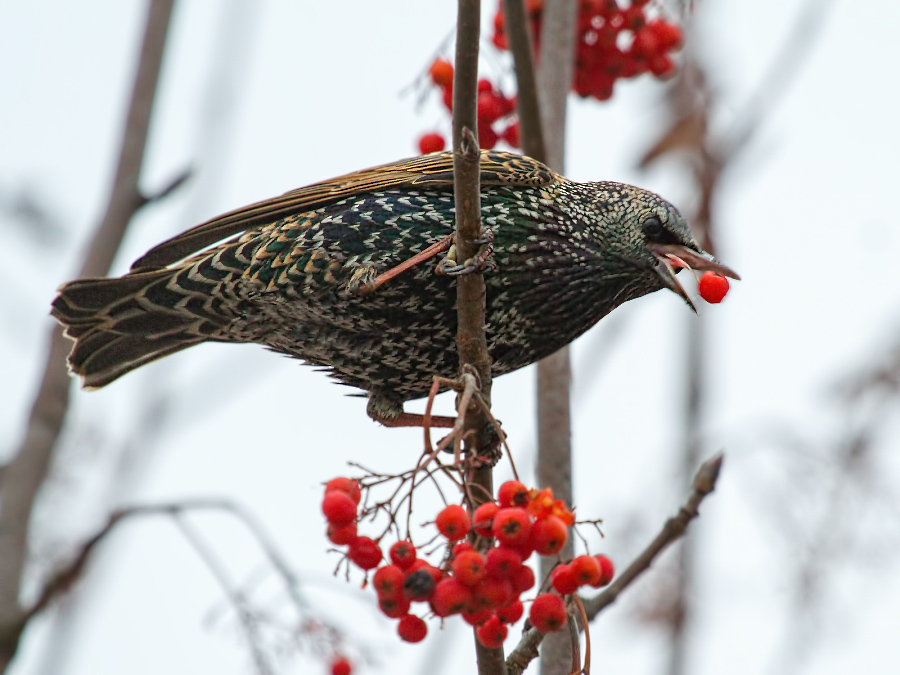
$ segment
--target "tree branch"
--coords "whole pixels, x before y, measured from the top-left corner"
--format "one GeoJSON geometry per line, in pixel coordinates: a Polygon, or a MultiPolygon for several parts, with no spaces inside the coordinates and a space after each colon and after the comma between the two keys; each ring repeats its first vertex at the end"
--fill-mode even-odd
{"type": "MultiPolygon", "coordinates": [[[[0,479],[3,508],[0,512],[0,672],[4,672],[15,654],[21,635],[29,616],[21,607],[19,599],[28,546],[28,529],[36,497],[45,480],[68,407],[70,382],[66,367],[66,357],[70,346],[58,325],[52,331],[44,374],[30,414],[24,438],[0,479]]],[[[150,6],[115,178],[106,213],[89,246],[79,276],[102,276],[108,272],[128,224],[141,202],[138,182],[174,0],[153,0],[150,6]]]]}

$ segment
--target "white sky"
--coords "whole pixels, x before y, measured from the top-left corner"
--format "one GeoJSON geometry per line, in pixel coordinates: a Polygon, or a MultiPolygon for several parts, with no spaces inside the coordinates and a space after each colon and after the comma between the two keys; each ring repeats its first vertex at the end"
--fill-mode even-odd
{"type": "MultiPolygon", "coordinates": [[[[762,503],[780,469],[778,450],[762,444],[757,433],[765,420],[784,420],[817,438],[832,437],[842,418],[823,392],[843,375],[876,360],[895,338],[900,300],[896,208],[900,127],[897,123],[900,3],[837,1],[799,79],[771,111],[759,136],[725,181],[720,200],[720,257],[745,277],[722,306],[707,309],[716,336],[710,352],[709,451],[732,448],[719,491],[704,504],[702,571],[692,673],[760,673],[770,671],[786,624],[790,580],[762,503]]],[[[228,495],[257,514],[305,581],[310,599],[379,656],[363,673],[422,672],[474,672],[471,639],[458,625],[419,647],[402,645],[376,613],[370,597],[332,578],[318,507],[320,485],[354,459],[383,470],[408,466],[419,450],[419,432],[378,428],[365,416],[363,403],[314,372],[255,347],[199,347],[146,368],[99,393],[76,393],[64,460],[53,480],[59,494],[38,516],[49,533],[39,552],[50,557],[96,527],[108,505],[228,495]],[[142,447],[132,434],[143,393],[179,391],[170,423],[142,447]],[[107,493],[104,484],[127,442],[138,446],[136,476],[107,493]]],[[[399,94],[418,76],[455,22],[453,2],[258,2],[181,0],[174,20],[143,178],[151,191],[191,164],[196,178],[175,196],[137,216],[115,267],[118,274],[151,245],[207,217],[308,183],[413,154],[418,134],[447,123],[435,99],[418,111],[414,95],[399,94]],[[232,73],[212,119],[207,113],[210,76],[217,64],[232,73]]],[[[62,228],[57,238],[39,244],[5,219],[1,226],[8,254],[0,271],[0,367],[6,381],[0,414],[4,453],[17,444],[42,362],[52,291],[74,273],[81,249],[105,204],[143,23],[145,2],[34,0],[0,4],[0,199],[26,187],[39,196],[62,228]]],[[[692,318],[675,296],[659,292],[621,308],[575,345],[576,500],[583,513],[604,517],[607,537],[601,548],[622,563],[650,537],[684,496],[673,480],[677,467],[684,325],[692,318]],[[625,330],[594,383],[580,379],[580,367],[614,324],[625,330]]],[[[67,649],[50,643],[46,620],[29,629],[14,674],[39,673],[48,653],[60,653],[59,675],[178,672],[247,673],[248,657],[230,622],[204,626],[204,616],[222,597],[213,579],[170,522],[148,521],[125,528],[105,545],[84,587],[83,612],[67,649]]],[[[621,86],[610,104],[575,102],[570,110],[569,178],[636,182],[683,204],[689,185],[674,163],[642,176],[633,169],[638,153],[655,139],[663,112],[660,85],[646,79],[621,86]]],[[[896,546],[885,567],[845,568],[830,582],[823,637],[804,666],[810,673],[898,672],[895,629],[900,623],[896,546]]],[[[704,1],[703,36],[723,100],[722,129],[741,111],[790,29],[801,2],[704,1]]],[[[645,582],[597,622],[593,635],[596,672],[658,673],[665,656],[665,637],[633,621],[651,588],[645,582]]],[[[531,369],[499,379],[494,389],[495,411],[524,457],[533,446],[531,369]]],[[[246,578],[260,565],[260,553],[232,522],[218,515],[195,519],[237,580],[246,578]]],[[[900,468],[897,454],[877,459],[876,474],[895,489],[900,468]]],[[[285,673],[323,671],[312,657],[287,660],[285,673]]],[[[896,511],[880,511],[868,528],[896,532],[896,511]]]]}

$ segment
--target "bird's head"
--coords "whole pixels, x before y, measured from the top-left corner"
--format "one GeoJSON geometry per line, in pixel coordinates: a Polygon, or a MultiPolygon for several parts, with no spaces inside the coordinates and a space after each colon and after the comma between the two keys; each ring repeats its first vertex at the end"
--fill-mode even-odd
{"type": "Polygon", "coordinates": [[[735,279],[740,279],[737,273],[717,261],[699,246],[686,221],[675,207],[654,193],[637,187],[616,183],[595,183],[595,207],[603,222],[602,229],[606,253],[639,270],[645,292],[667,288],[679,295],[696,312],[695,307],[688,294],[675,276],[683,267],[700,272],[711,271],[735,279]]]}

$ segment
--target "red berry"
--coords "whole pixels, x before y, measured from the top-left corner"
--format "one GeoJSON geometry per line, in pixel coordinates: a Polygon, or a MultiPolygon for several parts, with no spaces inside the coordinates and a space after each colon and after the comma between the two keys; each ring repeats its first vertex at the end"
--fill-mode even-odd
{"type": "Polygon", "coordinates": [[[378,601],[379,607],[384,614],[390,618],[400,618],[404,616],[409,612],[410,606],[410,600],[401,595],[392,597],[379,597],[378,601]]]}
{"type": "Polygon", "coordinates": [[[479,94],[486,93],[493,93],[493,86],[489,79],[479,79],[477,83],[477,91],[479,94]]]}
{"type": "Polygon", "coordinates": [[[331,675],[350,675],[352,671],[352,667],[350,661],[345,657],[337,654],[333,659],[330,666],[331,671],[331,675]]]}
{"type": "Polygon", "coordinates": [[[562,595],[568,595],[574,593],[577,589],[579,585],[579,581],[574,572],[570,564],[563,564],[556,567],[551,574],[551,583],[554,589],[562,595]]]}
{"type": "Polygon", "coordinates": [[[361,499],[361,491],[358,481],[343,477],[338,477],[328,481],[325,485],[325,493],[336,491],[344,492],[358,505],[361,499]]]}
{"type": "Polygon", "coordinates": [[[518,481],[511,480],[506,482],[501,485],[498,491],[498,500],[500,507],[520,506],[521,507],[527,506],[530,500],[529,496],[529,492],[526,486],[518,481]]]}
{"type": "Polygon", "coordinates": [[[647,28],[653,33],[656,38],[661,51],[668,51],[675,50],[681,47],[683,42],[683,35],[680,27],[674,24],[659,19],[648,23],[647,28]]]}
{"type": "Polygon", "coordinates": [[[524,509],[516,507],[500,508],[494,518],[492,526],[492,531],[495,537],[501,542],[516,545],[526,543],[529,537],[531,526],[530,518],[524,509]]]}
{"type": "Polygon", "coordinates": [[[452,557],[455,557],[465,552],[469,551],[473,551],[474,549],[470,543],[463,541],[455,544],[452,549],[451,554],[452,557]]]}
{"type": "Polygon", "coordinates": [[[452,111],[453,105],[453,92],[452,87],[448,87],[443,90],[442,99],[445,106],[448,110],[452,111]]]}
{"type": "Polygon", "coordinates": [[[499,139],[498,135],[491,126],[486,125],[479,129],[479,144],[481,149],[491,149],[495,146],[499,139]]]}
{"type": "Polygon", "coordinates": [[[366,570],[373,569],[381,562],[383,555],[377,543],[369,537],[358,536],[350,545],[346,556],[355,564],[362,569],[366,570]]]}
{"type": "Polygon", "coordinates": [[[392,563],[396,565],[403,570],[408,570],[416,560],[416,550],[414,545],[408,541],[398,541],[390,548],[389,553],[392,563]]]}
{"type": "Polygon", "coordinates": [[[657,54],[650,59],[649,64],[650,71],[656,76],[661,79],[665,79],[673,75],[675,72],[676,67],[674,61],[665,54],[657,54]]]}
{"type": "Polygon", "coordinates": [[[504,579],[508,578],[522,565],[522,561],[519,555],[513,549],[496,547],[489,550],[486,555],[485,574],[490,577],[504,579]]]}
{"type": "Polygon", "coordinates": [[[508,632],[507,626],[501,622],[497,616],[493,616],[476,629],[476,636],[480,644],[486,648],[497,649],[502,646],[507,636],[508,632]]]}
{"type": "Polygon", "coordinates": [[[500,103],[492,92],[483,92],[478,95],[477,102],[477,116],[480,123],[488,125],[492,123],[500,117],[503,113],[503,105],[500,103]]]}
{"type": "Polygon", "coordinates": [[[478,585],[474,587],[473,592],[475,607],[494,608],[504,607],[514,601],[516,597],[511,582],[505,579],[498,579],[490,577],[483,579],[478,585]]]}
{"type": "Polygon", "coordinates": [[[443,578],[443,574],[441,570],[424,560],[418,559],[414,563],[409,569],[407,573],[411,574],[417,571],[423,571],[429,574],[432,578],[435,584],[439,582],[443,578]]]}
{"type": "Polygon", "coordinates": [[[419,149],[422,154],[425,154],[442,151],[446,145],[445,140],[441,134],[435,133],[426,133],[419,140],[419,149]]]}
{"type": "Polygon", "coordinates": [[[533,602],[529,614],[530,623],[541,632],[554,632],[559,630],[565,625],[567,618],[567,613],[565,605],[560,597],[551,593],[544,593],[537,596],[533,602]]]}
{"type": "Polygon", "coordinates": [[[721,302],[729,291],[729,282],[725,277],[717,273],[710,271],[706,271],[701,277],[699,281],[698,288],[700,295],[706,302],[714,304],[721,302]]]}
{"type": "Polygon", "coordinates": [[[632,3],[631,7],[623,12],[624,22],[624,27],[635,31],[640,30],[647,22],[641,7],[632,3]]]}
{"type": "Polygon", "coordinates": [[[515,122],[507,127],[502,134],[501,137],[504,141],[512,147],[516,148],[520,147],[520,127],[518,122],[515,122]]]}
{"type": "Polygon", "coordinates": [[[565,524],[560,518],[551,515],[538,520],[533,524],[529,540],[536,552],[542,555],[551,555],[556,553],[563,547],[567,540],[568,532],[565,524]]]}
{"type": "Polygon", "coordinates": [[[453,576],[466,585],[471,587],[476,585],[483,579],[485,572],[485,559],[481,554],[473,550],[468,551],[464,551],[455,557],[451,565],[452,572],[453,576]]]}
{"type": "Polygon", "coordinates": [[[497,610],[497,616],[503,623],[512,624],[518,621],[522,616],[524,612],[524,608],[523,604],[520,600],[516,600],[508,605],[497,610]]]}
{"type": "Polygon", "coordinates": [[[519,544],[511,544],[500,541],[500,548],[511,550],[515,552],[523,562],[529,559],[534,552],[534,551],[529,540],[519,544]]]}
{"type": "Polygon", "coordinates": [[[472,626],[480,626],[493,616],[493,611],[488,608],[473,612],[463,612],[462,617],[465,622],[472,626]]]}
{"type": "Polygon", "coordinates": [[[392,597],[402,595],[402,589],[406,576],[400,567],[392,564],[377,569],[373,576],[373,585],[379,597],[392,597]]]}
{"type": "Polygon", "coordinates": [[[595,587],[601,587],[610,583],[614,576],[615,572],[613,562],[605,555],[600,554],[595,556],[594,556],[601,568],[601,575],[595,587]]]}
{"type": "Polygon", "coordinates": [[[336,527],[330,524],[328,525],[326,534],[329,541],[336,545],[349,545],[357,536],[357,524],[354,522],[349,525],[342,527],[336,527]]]}
{"type": "Polygon", "coordinates": [[[429,74],[433,82],[438,86],[443,88],[452,87],[454,72],[453,66],[449,61],[442,59],[437,59],[431,66],[429,70],[429,74]]]}
{"type": "Polygon", "coordinates": [[[356,504],[350,496],[343,492],[339,491],[333,491],[326,494],[323,498],[321,508],[323,513],[330,524],[336,527],[345,527],[356,521],[357,509],[356,504]]]}
{"type": "Polygon", "coordinates": [[[398,624],[398,634],[402,640],[412,643],[417,643],[424,639],[427,634],[427,625],[425,621],[418,616],[407,614],[401,618],[398,624]]]}
{"type": "Polygon", "coordinates": [[[493,520],[500,507],[495,502],[486,502],[477,508],[473,515],[473,527],[476,533],[483,537],[492,537],[491,527],[493,520]]]}
{"type": "MultiPolygon", "coordinates": [[[[411,601],[417,601],[422,602],[429,601],[433,596],[435,588],[437,582],[434,576],[428,570],[420,569],[409,573],[404,581],[402,592],[404,597],[411,601]]],[[[438,569],[438,578],[440,578],[440,573],[438,569]]]]}
{"type": "Polygon", "coordinates": [[[511,581],[513,586],[514,592],[518,595],[527,591],[534,587],[536,583],[535,575],[532,569],[525,565],[523,565],[514,571],[511,577],[511,581]]]}
{"type": "Polygon", "coordinates": [[[441,534],[451,541],[455,541],[461,539],[466,536],[470,528],[470,523],[468,515],[463,507],[455,504],[446,506],[438,515],[435,521],[437,527],[441,534]]]}
{"type": "Polygon", "coordinates": [[[659,42],[654,31],[645,27],[635,33],[634,41],[631,46],[630,53],[643,58],[651,58],[659,49],[659,42]]]}
{"type": "Polygon", "coordinates": [[[601,578],[602,572],[599,562],[593,557],[586,555],[575,557],[570,564],[574,574],[580,585],[589,585],[593,586],[597,584],[601,578]]]}
{"type": "Polygon", "coordinates": [[[472,604],[473,597],[472,590],[451,576],[440,581],[435,588],[432,600],[432,607],[436,615],[444,617],[464,611],[472,604]]]}

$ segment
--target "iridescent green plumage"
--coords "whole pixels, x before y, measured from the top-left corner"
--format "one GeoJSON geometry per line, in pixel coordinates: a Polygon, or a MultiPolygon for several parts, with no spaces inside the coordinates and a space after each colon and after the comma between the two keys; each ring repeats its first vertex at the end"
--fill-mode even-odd
{"type": "MultiPolygon", "coordinates": [[[[426,395],[433,374],[452,375],[457,368],[455,279],[435,274],[436,259],[421,263],[368,294],[357,294],[359,286],[405,261],[453,232],[452,156],[440,153],[380,167],[310,186],[214,219],[156,247],[135,263],[130,273],[119,279],[81,280],[63,286],[52,310],[75,341],[69,364],[88,386],[98,387],[147,362],[204,341],[253,342],[327,368],[335,378],[370,394],[370,414],[385,420],[400,411],[403,401],[426,395]]],[[[482,221],[493,234],[495,270],[486,274],[486,331],[495,375],[526,366],[566,345],[622,302],[667,286],[676,290],[661,269],[670,248],[714,268],[724,269],[704,257],[676,209],[651,192],[618,183],[573,183],[526,157],[490,151],[482,154],[482,221]]]]}

